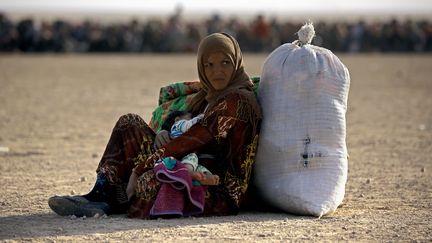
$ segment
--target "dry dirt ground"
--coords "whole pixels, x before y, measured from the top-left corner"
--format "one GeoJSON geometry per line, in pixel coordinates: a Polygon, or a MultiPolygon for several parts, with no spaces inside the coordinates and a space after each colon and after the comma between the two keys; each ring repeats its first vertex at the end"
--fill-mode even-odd
{"type": "MultiPolygon", "coordinates": [[[[334,214],[321,218],[295,216],[283,213],[257,212],[244,212],[237,216],[202,218],[188,218],[150,221],[127,218],[123,215],[94,218],[57,217],[48,207],[47,200],[51,195],[79,194],[88,192],[95,179],[95,169],[114,124],[120,115],[131,112],[137,113],[148,121],[157,102],[159,88],[169,83],[197,79],[195,55],[132,55],[128,56],[108,55],[44,55],[40,56],[0,55],[0,240],[5,241],[195,241],[316,241],[432,241],[432,55],[339,55],[348,67],[352,76],[347,117],[347,141],[350,154],[349,175],[344,202],[334,214]]],[[[247,71],[253,75],[258,75],[266,55],[245,55],[247,71]]]]}

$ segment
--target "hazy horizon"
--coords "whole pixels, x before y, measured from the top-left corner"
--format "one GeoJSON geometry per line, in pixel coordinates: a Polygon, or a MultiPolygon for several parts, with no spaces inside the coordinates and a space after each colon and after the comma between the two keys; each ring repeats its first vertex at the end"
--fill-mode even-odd
{"type": "Polygon", "coordinates": [[[274,13],[312,12],[319,13],[330,13],[337,14],[338,12],[347,13],[389,13],[424,14],[432,12],[432,1],[428,0],[364,0],[360,1],[330,0],[324,1],[314,0],[304,1],[282,0],[247,1],[243,0],[218,0],[216,5],[215,1],[207,0],[159,0],[155,1],[125,0],[121,1],[115,0],[70,0],[66,1],[50,0],[0,0],[0,11],[11,12],[23,12],[27,11],[42,12],[58,11],[67,12],[91,12],[128,13],[139,12],[167,14],[173,12],[180,6],[185,13],[210,13],[215,12],[226,13],[265,12],[274,13]]]}
{"type": "Polygon", "coordinates": [[[322,1],[316,0],[303,1],[283,0],[250,1],[240,0],[218,0],[216,5],[212,0],[164,0],[152,1],[130,0],[70,0],[66,1],[52,0],[0,0],[0,10],[15,19],[23,18],[29,16],[44,19],[63,18],[70,19],[95,18],[110,21],[128,20],[132,17],[137,19],[168,16],[180,8],[184,17],[189,19],[205,17],[211,14],[219,14],[223,16],[249,17],[258,14],[262,14],[266,16],[276,16],[281,18],[320,19],[342,19],[377,18],[402,17],[407,16],[411,17],[416,16],[423,18],[431,18],[432,8],[432,1],[428,0],[369,0],[355,1],[333,0],[322,1]]]}

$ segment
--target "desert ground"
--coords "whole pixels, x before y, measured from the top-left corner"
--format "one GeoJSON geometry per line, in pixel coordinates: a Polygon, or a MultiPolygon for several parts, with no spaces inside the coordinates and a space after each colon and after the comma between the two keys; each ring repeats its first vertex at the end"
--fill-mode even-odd
{"type": "MultiPolygon", "coordinates": [[[[95,180],[95,170],[116,120],[124,113],[137,113],[149,122],[152,110],[156,107],[160,87],[173,82],[197,79],[195,55],[3,55],[0,59],[0,241],[147,241],[151,242],[204,241],[262,241],[266,242],[305,241],[396,241],[432,242],[432,55],[338,55],[351,72],[351,85],[347,118],[347,143],[350,155],[348,180],[343,204],[333,214],[320,218],[297,216],[281,212],[241,212],[238,216],[149,220],[129,219],[124,214],[95,218],[60,217],[48,208],[47,199],[54,195],[84,194],[90,190],[95,180]]],[[[245,55],[246,71],[252,75],[259,75],[265,55],[245,55]]]]}

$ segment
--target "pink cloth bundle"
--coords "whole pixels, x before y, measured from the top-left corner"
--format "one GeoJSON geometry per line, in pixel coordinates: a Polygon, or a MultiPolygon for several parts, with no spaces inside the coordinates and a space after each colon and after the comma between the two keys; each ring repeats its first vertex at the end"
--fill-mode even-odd
{"type": "Polygon", "coordinates": [[[187,168],[180,162],[176,161],[175,165],[169,170],[163,162],[156,164],[154,169],[156,177],[162,184],[150,213],[150,217],[164,216],[177,217],[195,215],[203,213],[204,206],[206,186],[193,186],[191,177],[187,168]]]}

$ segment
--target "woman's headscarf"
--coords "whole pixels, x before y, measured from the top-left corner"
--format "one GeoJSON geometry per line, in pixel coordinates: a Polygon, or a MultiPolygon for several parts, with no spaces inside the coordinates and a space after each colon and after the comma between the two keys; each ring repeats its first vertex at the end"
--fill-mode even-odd
{"type": "Polygon", "coordinates": [[[251,106],[252,110],[242,112],[248,112],[250,117],[253,118],[253,122],[261,118],[261,112],[254,93],[253,90],[253,84],[249,77],[244,70],[242,54],[238,43],[233,37],[225,33],[216,33],[208,36],[202,40],[199,46],[198,51],[197,63],[199,76],[200,81],[203,87],[194,97],[191,102],[191,111],[194,113],[200,112],[208,103],[209,109],[220,100],[230,94],[235,93],[241,94],[251,106]],[[221,90],[215,90],[205,75],[204,64],[210,54],[217,52],[222,52],[229,58],[234,66],[234,71],[227,86],[221,90]]]}

